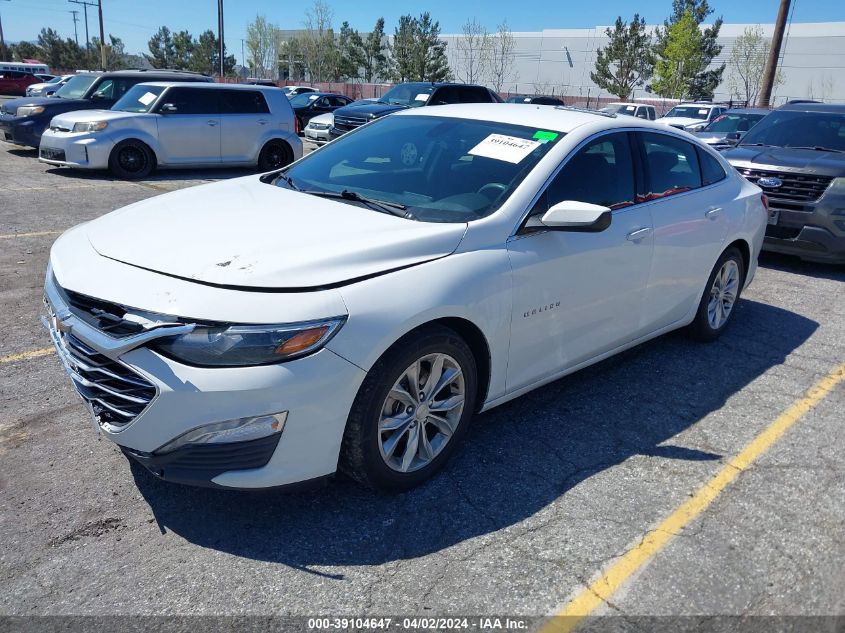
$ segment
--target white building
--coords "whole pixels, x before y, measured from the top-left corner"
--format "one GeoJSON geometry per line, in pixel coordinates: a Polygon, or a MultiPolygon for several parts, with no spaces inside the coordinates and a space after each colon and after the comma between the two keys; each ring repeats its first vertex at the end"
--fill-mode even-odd
{"type": "MultiPolygon", "coordinates": [[[[610,96],[591,81],[590,72],[594,70],[596,50],[607,45],[606,25],[583,29],[547,29],[540,32],[515,32],[515,59],[513,75],[502,90],[513,93],[569,95],[579,101],[610,96]]],[[[773,91],[773,104],[780,104],[790,99],[811,98],[832,102],[845,102],[845,22],[790,24],[784,39],[781,54],[782,83],[773,91]]],[[[724,46],[721,55],[713,62],[716,66],[729,61],[734,40],[749,26],[761,26],[765,38],[771,38],[774,25],[722,24],[719,41],[724,46]]],[[[460,77],[461,64],[455,42],[461,35],[445,35],[450,64],[456,77],[460,77]]],[[[723,82],[716,91],[715,100],[729,100],[732,96],[730,87],[731,71],[729,66],[723,74],[723,82]]],[[[643,88],[636,90],[634,97],[646,98],[652,95],[643,88]]]]}

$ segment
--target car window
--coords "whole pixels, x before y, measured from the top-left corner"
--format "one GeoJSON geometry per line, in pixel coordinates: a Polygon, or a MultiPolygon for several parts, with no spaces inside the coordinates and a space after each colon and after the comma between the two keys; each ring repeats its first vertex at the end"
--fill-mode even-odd
{"type": "Polygon", "coordinates": [[[710,185],[723,180],[726,176],[725,171],[720,163],[713,157],[704,150],[700,148],[696,148],[698,153],[698,158],[700,163],[702,182],[704,186],[710,185]]]}
{"type": "Polygon", "coordinates": [[[91,96],[94,98],[111,99],[112,97],[114,87],[112,79],[105,79],[95,86],[91,96]]]}
{"type": "Polygon", "coordinates": [[[88,91],[90,87],[98,77],[93,74],[77,75],[69,79],[53,96],[70,99],[81,98],[88,91]]]}
{"type": "Polygon", "coordinates": [[[576,153],[564,166],[548,188],[539,208],[535,207],[532,214],[546,211],[556,203],[566,200],[580,201],[616,209],[632,205],[635,201],[635,179],[629,135],[625,133],[615,133],[602,136],[590,142],[576,153]]]}
{"type": "Polygon", "coordinates": [[[160,86],[156,86],[142,85],[138,84],[129,89],[125,95],[112,106],[111,110],[139,113],[144,113],[149,112],[154,105],[156,101],[165,88],[160,86]]]}
{"type": "Polygon", "coordinates": [[[429,103],[431,105],[435,105],[456,104],[461,102],[460,90],[452,86],[442,87],[436,90],[432,96],[429,103]]]}
{"type": "Polygon", "coordinates": [[[786,147],[828,148],[845,152],[845,113],[788,111],[773,111],[757,124],[743,137],[741,145],[759,144],[786,147]]]}
{"type": "Polygon", "coordinates": [[[669,111],[664,117],[674,117],[691,118],[705,120],[707,119],[711,108],[693,105],[687,106],[676,106],[669,111]]]}
{"type": "Polygon", "coordinates": [[[341,107],[351,103],[351,100],[345,97],[340,97],[336,96],[330,98],[331,104],[334,107],[341,107]]]}
{"type": "Polygon", "coordinates": [[[648,115],[647,108],[641,106],[641,107],[638,108],[637,114],[637,118],[648,119],[648,115]]]}
{"type": "Polygon", "coordinates": [[[697,152],[695,146],[683,140],[664,134],[644,132],[641,137],[646,165],[647,181],[645,199],[649,200],[668,196],[701,187],[702,181],[697,152]]]}
{"type": "Polygon", "coordinates": [[[261,91],[239,90],[219,90],[220,108],[221,114],[257,114],[270,113],[264,96],[261,91]]]}
{"type": "Polygon", "coordinates": [[[326,97],[322,97],[317,101],[316,106],[322,108],[329,107],[329,99],[326,97]]]}
{"type": "Polygon", "coordinates": [[[217,98],[214,90],[207,90],[187,88],[172,88],[165,96],[163,100],[165,104],[171,104],[177,108],[175,114],[218,114],[218,109],[217,98]]]}

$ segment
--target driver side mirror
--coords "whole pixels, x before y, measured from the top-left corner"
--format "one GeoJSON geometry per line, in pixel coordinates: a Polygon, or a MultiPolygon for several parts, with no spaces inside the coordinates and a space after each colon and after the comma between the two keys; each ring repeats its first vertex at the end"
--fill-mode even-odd
{"type": "Polygon", "coordinates": [[[733,141],[738,141],[741,137],[741,133],[739,132],[732,132],[727,134],[726,139],[726,140],[733,141]]]}
{"type": "Polygon", "coordinates": [[[580,201],[565,200],[553,205],[542,217],[540,221],[544,226],[552,230],[580,232],[600,232],[605,230],[611,225],[612,217],[612,212],[610,208],[580,201]]]}
{"type": "Polygon", "coordinates": [[[178,111],[178,107],[171,103],[164,103],[160,108],[160,113],[174,113],[178,111]]]}

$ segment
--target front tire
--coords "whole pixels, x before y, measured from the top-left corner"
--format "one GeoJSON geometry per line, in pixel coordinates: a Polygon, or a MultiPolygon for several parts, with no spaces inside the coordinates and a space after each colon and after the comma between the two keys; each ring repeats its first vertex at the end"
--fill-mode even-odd
{"type": "Polygon", "coordinates": [[[708,342],[717,339],[727,327],[734,312],[734,308],[740,297],[745,277],[745,269],[743,257],[737,248],[730,247],[720,257],[709,277],[694,320],[690,326],[690,334],[698,340],[708,342]]]}
{"type": "Polygon", "coordinates": [[[117,143],[109,156],[109,171],[119,178],[133,180],[145,178],[152,172],[155,166],[155,156],[151,149],[143,142],[132,139],[117,143]]]}
{"type": "Polygon", "coordinates": [[[351,409],[343,439],[340,468],[354,479],[370,487],[384,491],[403,491],[417,486],[440,470],[454,451],[465,433],[473,414],[477,389],[477,367],[472,352],[464,340],[453,330],[439,326],[433,326],[412,333],[402,339],[378,360],[365,378],[351,409]]]}

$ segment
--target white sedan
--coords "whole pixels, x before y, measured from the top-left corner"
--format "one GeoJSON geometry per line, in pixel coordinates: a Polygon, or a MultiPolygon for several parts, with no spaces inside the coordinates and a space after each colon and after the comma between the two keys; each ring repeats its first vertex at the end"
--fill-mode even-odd
{"type": "Polygon", "coordinates": [[[96,429],[161,478],[184,483],[241,489],[276,486],[327,477],[339,468],[366,484],[391,491],[412,488],[441,469],[465,433],[473,415],[664,333],[684,326],[698,339],[713,340],[730,324],[738,298],[753,277],[767,221],[766,198],[718,154],[685,133],[637,119],[571,109],[480,104],[424,108],[396,114],[366,125],[278,172],[190,188],[143,201],[67,231],[53,246],[46,281],[45,321],[63,364],[94,418],[96,429]]]}

